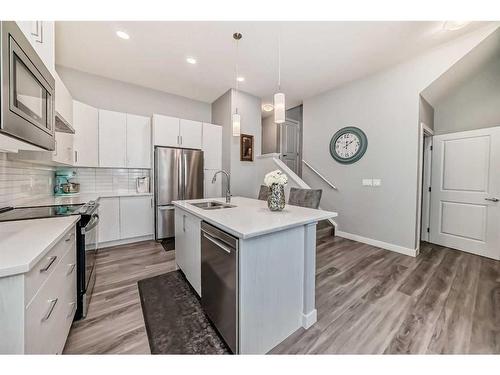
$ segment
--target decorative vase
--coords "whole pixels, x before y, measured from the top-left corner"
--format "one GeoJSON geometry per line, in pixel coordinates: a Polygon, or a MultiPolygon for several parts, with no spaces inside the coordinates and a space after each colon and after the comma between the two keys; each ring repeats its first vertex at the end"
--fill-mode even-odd
{"type": "Polygon", "coordinates": [[[267,201],[269,209],[272,211],[280,211],[284,209],[285,205],[285,196],[284,185],[276,184],[272,184],[269,188],[269,193],[267,201]]]}

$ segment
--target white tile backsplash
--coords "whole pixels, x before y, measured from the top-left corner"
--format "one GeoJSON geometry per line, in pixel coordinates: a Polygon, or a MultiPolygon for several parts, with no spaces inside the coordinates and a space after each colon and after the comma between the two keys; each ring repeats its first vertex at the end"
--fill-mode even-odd
{"type": "Polygon", "coordinates": [[[122,193],[136,193],[136,178],[141,177],[150,177],[150,169],[122,169],[100,168],[75,168],[76,176],[75,181],[80,183],[80,191],[87,193],[91,192],[122,193]]]}
{"type": "MultiPolygon", "coordinates": [[[[39,165],[31,163],[18,161],[12,161],[7,159],[7,154],[0,152],[0,207],[21,205],[28,202],[53,196],[53,191],[55,180],[55,167],[39,165]]],[[[98,168],[72,168],[77,173],[74,181],[80,183],[80,193],[91,193],[95,192],[104,193],[136,193],[136,177],[150,176],[150,169],[120,169],[98,168]]]]}
{"type": "Polygon", "coordinates": [[[0,207],[11,206],[15,206],[34,199],[41,198],[46,198],[53,195],[54,175],[55,167],[44,166],[23,162],[7,160],[7,154],[0,152],[0,207]]]}

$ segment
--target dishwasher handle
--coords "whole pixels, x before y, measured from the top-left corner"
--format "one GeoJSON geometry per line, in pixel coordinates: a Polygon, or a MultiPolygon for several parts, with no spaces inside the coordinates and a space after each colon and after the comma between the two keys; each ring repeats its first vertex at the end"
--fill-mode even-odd
{"type": "Polygon", "coordinates": [[[210,241],[219,248],[229,254],[231,254],[231,253],[233,249],[232,249],[219,240],[211,236],[205,232],[203,232],[203,236],[208,240],[210,241]]]}

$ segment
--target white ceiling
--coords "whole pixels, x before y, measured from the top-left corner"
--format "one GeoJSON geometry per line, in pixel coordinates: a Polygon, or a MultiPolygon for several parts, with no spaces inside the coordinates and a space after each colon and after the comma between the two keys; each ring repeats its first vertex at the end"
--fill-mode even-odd
{"type": "Polygon", "coordinates": [[[482,22],[475,22],[458,31],[443,31],[442,22],[178,22],[161,21],[155,22],[142,21],[134,22],[105,21],[99,22],[65,21],[56,23],[56,63],[71,68],[207,102],[212,102],[234,85],[234,77],[236,50],[232,34],[237,31],[243,34],[239,49],[239,72],[247,80],[240,84],[240,89],[269,101],[277,88],[278,35],[281,34],[282,74],[282,90],[287,94],[287,107],[295,106],[305,99],[347,82],[370,74],[418,54],[425,50],[482,26],[482,22]],[[122,40],[115,35],[116,30],[125,30],[130,36],[130,40],[122,40]],[[195,65],[186,64],[186,56],[193,56],[199,62],[195,65]]]}

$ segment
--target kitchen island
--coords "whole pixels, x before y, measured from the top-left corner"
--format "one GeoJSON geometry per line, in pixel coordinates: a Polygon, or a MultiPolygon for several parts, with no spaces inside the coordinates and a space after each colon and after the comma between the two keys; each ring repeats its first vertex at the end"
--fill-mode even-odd
{"type": "MultiPolygon", "coordinates": [[[[203,301],[202,274],[202,221],[238,239],[236,263],[236,284],[233,288],[237,297],[236,310],[236,348],[232,351],[243,354],[257,354],[266,353],[299,328],[309,329],[316,321],[315,294],[315,272],[316,226],[318,221],[336,217],[337,213],[288,205],[280,212],[270,212],[265,201],[234,196],[229,207],[205,209],[194,205],[202,202],[213,201],[224,203],[224,199],[206,199],[174,202],[175,208],[176,244],[176,262],[203,301]]],[[[227,287],[228,280],[224,274],[219,274],[221,286],[227,287]]]]}

